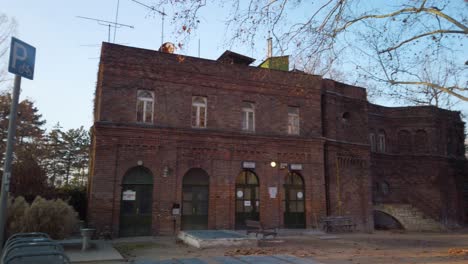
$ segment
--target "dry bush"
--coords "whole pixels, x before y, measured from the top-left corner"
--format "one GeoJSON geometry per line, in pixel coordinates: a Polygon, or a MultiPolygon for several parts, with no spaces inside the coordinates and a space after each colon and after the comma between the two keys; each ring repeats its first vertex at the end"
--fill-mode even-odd
{"type": "Polygon", "coordinates": [[[31,205],[27,204],[22,197],[16,198],[14,203],[12,203],[10,209],[8,210],[12,212],[11,222],[8,225],[15,227],[20,226],[20,228],[12,229],[10,230],[10,234],[17,232],[43,232],[48,234],[55,239],[62,239],[68,237],[73,231],[78,224],[77,212],[69,205],[61,199],[53,200],[46,200],[38,195],[34,200],[31,205]],[[22,201],[26,204],[26,208],[21,216],[21,206],[23,205],[22,201]],[[12,209],[17,204],[18,209],[12,209]]]}
{"type": "Polygon", "coordinates": [[[14,233],[23,232],[23,221],[27,211],[29,207],[29,205],[24,198],[20,196],[21,197],[13,198],[9,197],[7,207],[8,205],[7,228],[7,235],[8,237],[14,233]]]}

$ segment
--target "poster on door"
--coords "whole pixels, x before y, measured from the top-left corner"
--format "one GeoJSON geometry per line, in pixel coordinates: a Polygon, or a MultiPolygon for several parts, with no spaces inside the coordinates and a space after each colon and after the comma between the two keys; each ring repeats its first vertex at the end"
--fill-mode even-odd
{"type": "Polygon", "coordinates": [[[122,196],[122,200],[127,201],[134,201],[136,198],[136,192],[137,191],[127,190],[123,192],[122,196]]]}

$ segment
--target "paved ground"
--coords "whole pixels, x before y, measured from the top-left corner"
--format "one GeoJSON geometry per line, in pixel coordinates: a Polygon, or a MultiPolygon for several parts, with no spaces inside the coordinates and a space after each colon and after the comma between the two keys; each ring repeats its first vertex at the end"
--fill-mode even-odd
{"type": "Polygon", "coordinates": [[[198,249],[187,246],[179,242],[173,237],[158,237],[123,239],[114,241],[114,245],[127,260],[138,264],[171,263],[198,263],[193,259],[198,259],[208,264],[217,263],[253,263],[257,264],[272,263],[272,257],[276,261],[277,256],[287,255],[296,257],[297,261],[309,261],[304,263],[345,264],[421,264],[425,263],[448,264],[468,264],[468,230],[446,233],[408,233],[376,232],[372,234],[356,233],[333,236],[314,235],[282,237],[272,240],[261,241],[257,247],[237,247],[198,249]]]}
{"type": "Polygon", "coordinates": [[[205,259],[195,258],[188,258],[165,260],[156,261],[146,260],[140,260],[132,262],[135,264],[318,264],[320,263],[310,259],[298,258],[293,256],[283,255],[274,255],[272,256],[244,256],[228,257],[224,256],[220,257],[214,257],[205,259]]]}

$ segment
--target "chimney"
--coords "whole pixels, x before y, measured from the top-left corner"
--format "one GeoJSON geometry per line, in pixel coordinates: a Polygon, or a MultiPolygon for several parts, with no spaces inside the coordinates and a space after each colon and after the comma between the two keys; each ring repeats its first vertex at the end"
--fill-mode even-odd
{"type": "Polygon", "coordinates": [[[268,44],[267,49],[268,49],[267,52],[267,57],[270,58],[272,57],[272,39],[270,36],[267,40],[267,46],[268,44]]]}
{"type": "Polygon", "coordinates": [[[175,45],[174,44],[170,42],[165,42],[167,43],[162,44],[158,51],[166,53],[172,53],[170,54],[174,53],[175,49],[175,45]]]}

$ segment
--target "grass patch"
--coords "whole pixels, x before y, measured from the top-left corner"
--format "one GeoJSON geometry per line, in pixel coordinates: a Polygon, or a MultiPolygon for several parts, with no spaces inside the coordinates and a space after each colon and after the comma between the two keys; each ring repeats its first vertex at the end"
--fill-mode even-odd
{"type": "Polygon", "coordinates": [[[157,244],[158,243],[144,242],[140,242],[138,243],[123,243],[113,244],[113,246],[120,254],[126,258],[130,257],[134,257],[137,256],[133,253],[137,250],[147,249],[154,248],[160,248],[165,247],[165,245],[157,244]]]}

